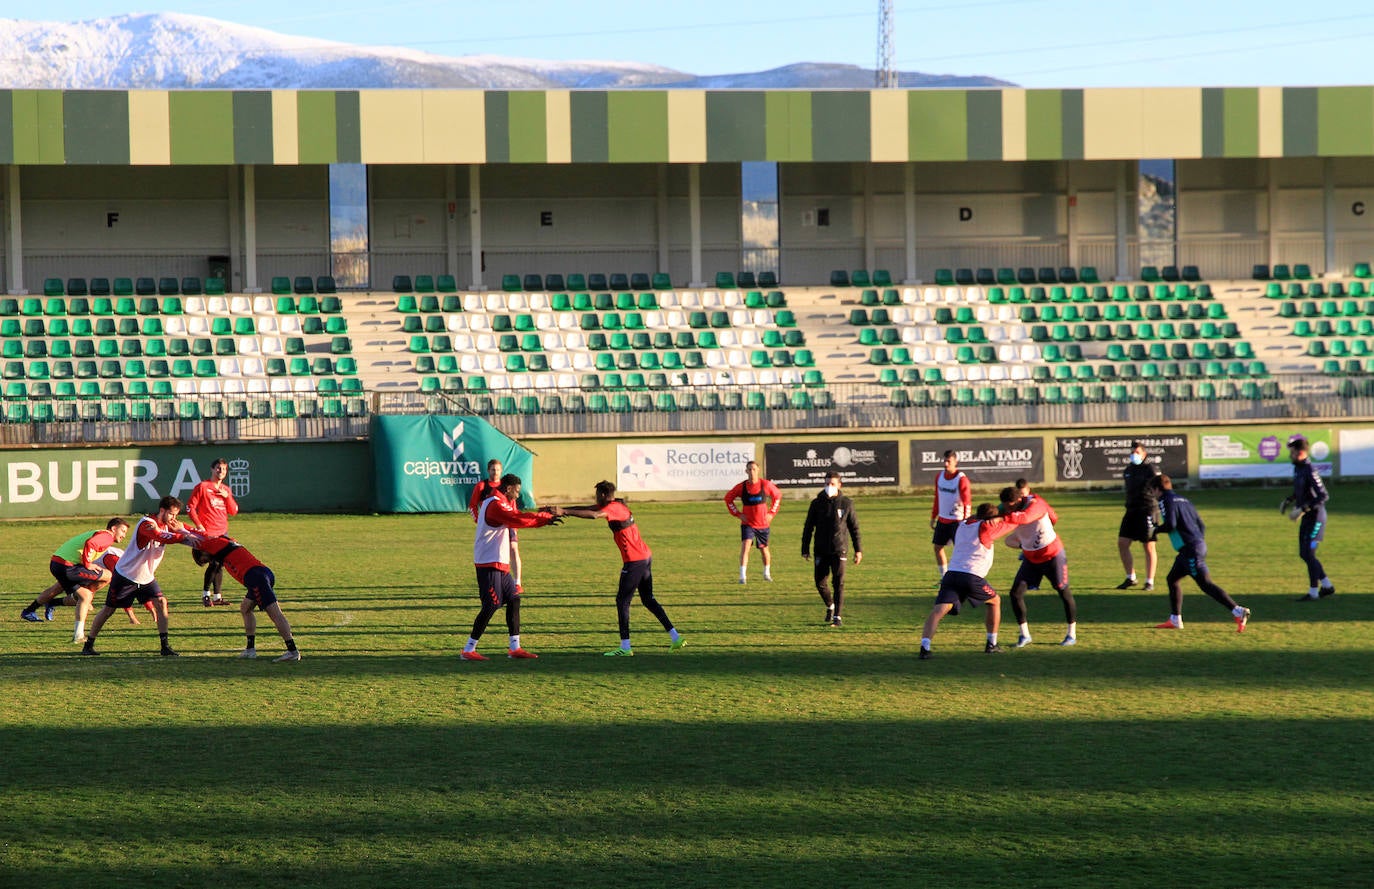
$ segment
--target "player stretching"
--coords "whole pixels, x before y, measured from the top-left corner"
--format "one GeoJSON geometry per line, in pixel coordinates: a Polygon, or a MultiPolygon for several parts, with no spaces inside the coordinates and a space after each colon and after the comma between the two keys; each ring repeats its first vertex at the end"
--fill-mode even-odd
{"type": "Polygon", "coordinates": [[[1290,519],[1300,520],[1298,535],[1299,553],[1308,570],[1309,591],[1297,601],[1314,601],[1334,594],[1335,590],[1316,554],[1318,547],[1324,536],[1327,521],[1326,506],[1329,494],[1316,469],[1309,459],[1309,444],[1303,436],[1295,436],[1287,443],[1293,466],[1294,492],[1280,505],[1281,512],[1286,512],[1290,519]]]}
{"type": "MultiPolygon", "coordinates": [[[[470,497],[469,512],[476,523],[478,516],[478,511],[482,503],[500,489],[503,466],[500,460],[493,458],[487,462],[488,477],[477,482],[474,486],[470,497]]],[[[510,568],[517,593],[522,593],[522,564],[516,530],[512,527],[509,538],[510,550],[510,568]]]]}
{"type": "Polygon", "coordinates": [[[944,468],[936,475],[934,500],[932,505],[930,525],[933,532],[932,542],[939,575],[942,579],[948,569],[949,561],[944,548],[954,541],[955,532],[960,522],[970,515],[972,502],[970,483],[966,474],[958,470],[958,457],[954,450],[945,450],[944,455],[944,468]]]}
{"type": "Polygon", "coordinates": [[[274,591],[275,577],[271,569],[264,565],[245,547],[230,537],[221,536],[204,539],[198,546],[198,550],[206,555],[208,560],[219,565],[246,588],[240,608],[245,628],[246,647],[237,657],[244,658],[256,658],[255,637],[256,619],[253,613],[255,608],[261,609],[271,620],[284,640],[287,651],[274,660],[278,662],[295,662],[301,659],[290,625],[281,609],[274,591]]]}
{"type": "MultiPolygon", "coordinates": [[[[1048,580],[1062,600],[1067,624],[1067,633],[1060,646],[1076,645],[1076,604],[1070,589],[1066,553],[1054,527],[1057,522],[1057,513],[1046,503],[1046,513],[1034,523],[1017,529],[1007,539],[1007,545],[1020,549],[1022,558],[1009,594],[1013,612],[1018,624],[1018,648],[1031,644],[1032,637],[1028,626],[1025,593],[1029,588],[1038,587],[1042,580],[1048,580]]],[[[1017,511],[1027,509],[1032,501],[1041,499],[1032,493],[1025,479],[1018,479],[1015,486],[1004,488],[1000,497],[1004,510],[1017,511]]]]}
{"type": "Polygon", "coordinates": [[[519,475],[507,474],[501,478],[499,486],[477,509],[477,527],[474,540],[473,557],[481,607],[461,656],[464,661],[484,661],[489,660],[475,650],[491,618],[500,607],[505,607],[509,639],[508,658],[532,659],[538,656],[520,647],[520,592],[510,572],[513,529],[541,527],[555,522],[562,512],[555,507],[548,512],[531,513],[518,511],[513,504],[518,500],[522,485],[519,475]]]}
{"type": "Polygon", "coordinates": [[[724,498],[730,514],[740,520],[741,546],[740,550],[739,583],[745,584],[751,543],[760,550],[763,566],[763,579],[771,582],[771,552],[769,546],[770,524],[782,505],[781,492],[771,481],[763,478],[757,462],[751,460],[746,465],[747,479],[731,488],[724,498]],[[742,501],[742,509],[736,507],[735,500],[742,501]]]}
{"type": "Polygon", "coordinates": [[[1150,482],[1159,500],[1162,521],[1159,528],[1168,534],[1177,551],[1176,559],[1166,579],[1168,586],[1171,612],[1169,620],[1156,626],[1160,629],[1183,629],[1181,613],[1182,598],[1181,579],[1186,576],[1192,577],[1202,591],[1229,610],[1234,618],[1238,632],[1243,632],[1251,614],[1249,609],[1239,606],[1222,588],[1212,581],[1206,563],[1205,526],[1192,503],[1185,498],[1174,493],[1170,477],[1163,473],[1150,482]]]}
{"type": "Polygon", "coordinates": [[[1000,619],[1000,601],[996,592],[985,580],[994,560],[993,542],[1022,526],[1034,523],[1047,513],[1047,503],[1034,497],[1025,509],[999,517],[997,507],[990,503],[980,504],[974,516],[959,524],[954,535],[954,546],[948,570],[942,579],[935,605],[924,622],[919,660],[932,658],[931,641],[942,618],[951,612],[957,613],[961,603],[971,600],[976,604],[987,604],[985,653],[1001,653],[997,638],[1000,619]]]}
{"type": "MultiPolygon", "coordinates": [[[[105,528],[81,533],[64,542],[51,556],[48,568],[56,581],[20,612],[25,621],[38,622],[37,608],[44,607],[44,620],[52,620],[55,605],[72,605],[77,608],[72,642],[85,642],[85,624],[95,593],[111,580],[113,564],[107,559],[108,554],[122,555],[123,550],[113,546],[124,541],[129,529],[128,521],[118,517],[109,520],[105,528]]],[[[131,608],[125,608],[131,623],[138,624],[139,620],[131,608]]]]}
{"type": "Polygon", "coordinates": [[[609,481],[601,481],[595,487],[596,507],[564,508],[562,514],[578,518],[606,520],[623,560],[616,598],[620,644],[618,648],[605,652],[606,656],[633,657],[630,633],[630,613],[634,595],[638,592],[642,603],[659,621],[670,637],[670,650],[679,650],[685,646],[685,641],[653,594],[652,553],[642,539],[632,513],[624,501],[615,498],[616,486],[609,481]]]}
{"type": "Polygon", "coordinates": [[[128,608],[136,599],[140,604],[155,603],[161,656],[178,657],[168,643],[168,610],[166,600],[154,575],[165,554],[165,545],[179,543],[194,547],[201,539],[176,520],[182,506],[178,498],[168,495],[160,500],[156,514],[144,516],[135,526],[133,541],[116,563],[104,606],[94,619],[89,635],[80,654],[92,657],[99,654],[94,648],[96,637],[116,608],[128,608]]]}

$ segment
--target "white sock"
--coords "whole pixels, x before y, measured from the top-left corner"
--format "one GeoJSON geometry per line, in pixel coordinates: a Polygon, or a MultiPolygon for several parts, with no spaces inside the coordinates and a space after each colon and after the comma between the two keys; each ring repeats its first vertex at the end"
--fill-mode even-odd
{"type": "Polygon", "coordinates": [[[1019,636],[1030,637],[1030,632],[1028,624],[1024,622],[1019,624],[1018,625],[1019,636]]]}
{"type": "Polygon", "coordinates": [[[1172,624],[1176,627],[1182,627],[1183,623],[1180,614],[1171,614],[1169,619],[1172,624]]]}
{"type": "Polygon", "coordinates": [[[931,649],[931,641],[930,637],[922,637],[920,644],[921,649],[928,651],[931,649]]]}
{"type": "Polygon", "coordinates": [[[941,579],[946,573],[948,569],[947,566],[939,566],[938,572],[941,579]]]}
{"type": "Polygon", "coordinates": [[[676,642],[680,639],[680,633],[674,627],[668,630],[671,641],[676,642]]]}
{"type": "Polygon", "coordinates": [[[514,582],[517,587],[522,586],[520,577],[517,576],[513,578],[514,582]]]}
{"type": "Polygon", "coordinates": [[[84,634],[85,622],[80,620],[74,621],[74,637],[78,637],[84,634]]]}
{"type": "Polygon", "coordinates": [[[746,580],[746,576],[747,572],[745,567],[741,567],[739,571],[739,579],[742,581],[746,580]]]}
{"type": "Polygon", "coordinates": [[[763,578],[767,581],[771,581],[771,566],[765,566],[763,570],[763,578]]]}
{"type": "Polygon", "coordinates": [[[466,653],[470,653],[475,651],[479,641],[471,637],[469,637],[464,647],[463,651],[466,653]]]}
{"type": "Polygon", "coordinates": [[[1309,587],[1308,596],[1310,598],[1314,598],[1314,599],[1319,597],[1319,592],[1318,587],[1309,587]]]}
{"type": "Polygon", "coordinates": [[[986,634],[988,644],[993,645],[997,645],[997,633],[992,632],[986,634]]]}
{"type": "Polygon", "coordinates": [[[212,593],[212,591],[208,589],[203,590],[203,598],[206,597],[210,597],[212,593]]]}
{"type": "Polygon", "coordinates": [[[1323,577],[1320,582],[1321,588],[1331,588],[1333,585],[1329,578],[1330,577],[1323,577]]]}
{"type": "Polygon", "coordinates": [[[1230,611],[1234,617],[1243,616],[1245,609],[1238,605],[1230,611]]]}
{"type": "Polygon", "coordinates": [[[630,651],[631,649],[631,639],[622,639],[620,642],[620,646],[621,650],[630,651]]]}
{"type": "Polygon", "coordinates": [[[513,651],[518,649],[521,647],[519,634],[510,635],[509,649],[513,651]]]}
{"type": "Polygon", "coordinates": [[[1067,631],[1066,635],[1069,637],[1076,637],[1076,622],[1072,622],[1067,625],[1067,631]]]}
{"type": "Polygon", "coordinates": [[[1126,579],[1132,582],[1137,582],[1137,575],[1133,572],[1128,574],[1126,579]]]}

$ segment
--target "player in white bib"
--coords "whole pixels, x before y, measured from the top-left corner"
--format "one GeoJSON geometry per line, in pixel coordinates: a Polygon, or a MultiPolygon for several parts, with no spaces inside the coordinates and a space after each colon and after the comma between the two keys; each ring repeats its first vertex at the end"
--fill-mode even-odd
{"type": "MultiPolygon", "coordinates": [[[[1042,580],[1048,580],[1063,602],[1068,632],[1060,645],[1069,646],[1076,644],[1076,605],[1070,589],[1066,554],[1063,544],[1056,531],[1057,515],[1051,506],[1045,503],[1045,514],[1032,524],[1020,527],[1006,538],[1007,545],[1020,550],[1021,561],[1010,591],[1013,612],[1018,624],[1018,648],[1030,644],[1032,639],[1027,619],[1025,594],[1028,589],[1038,587],[1042,580]]],[[[1026,479],[1018,479],[1015,485],[1003,489],[1000,496],[1004,513],[1027,509],[1031,503],[1045,501],[1032,493],[1026,479]]]]}

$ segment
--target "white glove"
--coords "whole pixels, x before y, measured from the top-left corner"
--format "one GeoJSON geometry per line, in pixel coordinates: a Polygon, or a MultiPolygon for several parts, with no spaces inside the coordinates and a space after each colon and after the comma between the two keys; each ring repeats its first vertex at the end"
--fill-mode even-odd
{"type": "Polygon", "coordinates": [[[1305,511],[1298,507],[1294,506],[1288,512],[1288,519],[1296,521],[1305,511]]]}
{"type": "Polygon", "coordinates": [[[1281,514],[1287,514],[1294,505],[1294,497],[1290,495],[1281,500],[1278,510],[1281,514]]]}

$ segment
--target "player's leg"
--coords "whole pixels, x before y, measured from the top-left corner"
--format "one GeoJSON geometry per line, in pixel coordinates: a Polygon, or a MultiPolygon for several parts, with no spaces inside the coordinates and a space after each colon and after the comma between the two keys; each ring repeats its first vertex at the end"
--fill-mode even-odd
{"type": "Polygon", "coordinates": [[[29,611],[34,610],[38,607],[45,606],[55,598],[62,592],[62,583],[55,582],[40,593],[32,603],[24,610],[29,611]]]}
{"type": "Polygon", "coordinates": [[[1000,617],[1001,599],[994,590],[987,586],[987,592],[991,593],[991,597],[985,603],[985,622],[986,638],[985,653],[995,653],[1001,650],[997,640],[1000,623],[1000,617]]]}
{"type": "Polygon", "coordinates": [[[1302,516],[1299,526],[1299,553],[1307,568],[1309,583],[1309,590],[1306,598],[1315,599],[1334,593],[1334,586],[1326,575],[1324,567],[1317,557],[1317,549],[1324,535],[1325,523],[1325,509],[1310,510],[1302,516]]]}
{"type": "Polygon", "coordinates": [[[837,555],[832,559],[831,568],[832,600],[834,605],[832,626],[837,627],[842,625],[842,619],[846,579],[847,559],[837,555]]]}
{"type": "Polygon", "coordinates": [[[651,614],[657,618],[665,631],[673,634],[674,626],[660,602],[656,599],[653,589],[653,579],[651,565],[646,564],[637,586],[639,596],[642,603],[651,614]]]}
{"type": "Polygon", "coordinates": [[[1053,588],[1060,597],[1064,610],[1067,627],[1066,636],[1061,645],[1072,645],[1076,643],[1076,627],[1077,623],[1076,608],[1076,603],[1070,587],[1066,555],[1061,551],[1051,562],[1047,573],[1053,588]]]}
{"type": "Polygon", "coordinates": [[[643,568],[648,562],[624,562],[619,576],[617,592],[615,600],[619,638],[619,647],[603,653],[607,656],[630,656],[632,652],[630,629],[630,610],[633,599],[643,574],[643,568]]]}
{"type": "MultiPolygon", "coordinates": [[[[922,637],[920,643],[920,659],[927,659],[931,657],[931,643],[941,620],[953,609],[953,601],[940,601],[937,597],[937,602],[924,621],[922,629],[922,637]]],[[[942,587],[941,595],[945,595],[945,591],[942,587]]]]}
{"type": "Polygon", "coordinates": [[[772,562],[769,541],[769,529],[760,529],[755,532],[755,545],[760,552],[763,566],[763,576],[765,581],[772,582],[771,571],[771,566],[772,562]]]}
{"type": "Polygon", "coordinates": [[[830,570],[829,559],[832,557],[826,557],[816,553],[813,558],[813,571],[815,588],[825,604],[826,612],[824,624],[829,625],[833,622],[834,614],[834,604],[829,582],[830,570]]]}
{"type": "Polygon", "coordinates": [[[1161,629],[1179,629],[1183,627],[1181,615],[1182,594],[1181,579],[1190,576],[1189,557],[1186,553],[1179,553],[1166,578],[1166,584],[1168,592],[1170,615],[1168,620],[1156,626],[1161,629]]]}
{"type": "Polygon", "coordinates": [[[151,602],[154,606],[159,637],[161,655],[165,657],[178,657],[177,653],[170,647],[168,635],[169,629],[169,609],[167,601],[155,578],[147,584],[140,587],[137,596],[140,602],[151,602]]]}
{"type": "Polygon", "coordinates": [[[93,655],[97,654],[94,648],[96,638],[108,619],[115,611],[115,607],[108,600],[92,621],[81,654],[86,655],[93,655]]]}
{"type": "Polygon", "coordinates": [[[749,527],[743,523],[740,525],[741,541],[739,559],[739,568],[738,581],[741,585],[747,582],[747,569],[749,554],[752,543],[752,537],[749,532],[749,527]]]}
{"type": "Polygon", "coordinates": [[[251,659],[256,657],[256,649],[255,642],[257,621],[254,612],[256,604],[250,594],[246,593],[240,604],[240,612],[244,627],[245,639],[245,647],[238,657],[251,659]]]}
{"type": "Polygon", "coordinates": [[[94,596],[94,590],[84,587],[77,587],[69,598],[74,599],[74,604],[76,611],[73,627],[73,643],[85,642],[86,636],[86,623],[94,596]]]}
{"type": "Polygon", "coordinates": [[[202,589],[202,605],[209,608],[212,604],[212,572],[215,564],[209,553],[192,548],[192,557],[195,564],[204,567],[202,589]]]}
{"type": "Polygon", "coordinates": [[[210,576],[210,585],[213,596],[212,601],[214,605],[221,605],[226,604],[222,595],[223,577],[224,575],[222,563],[217,561],[212,563],[211,568],[214,570],[210,576]]]}
{"type": "Polygon", "coordinates": [[[1155,539],[1147,539],[1143,544],[1145,550],[1146,560],[1145,590],[1152,590],[1154,586],[1154,579],[1156,574],[1158,563],[1158,553],[1155,539]]]}

